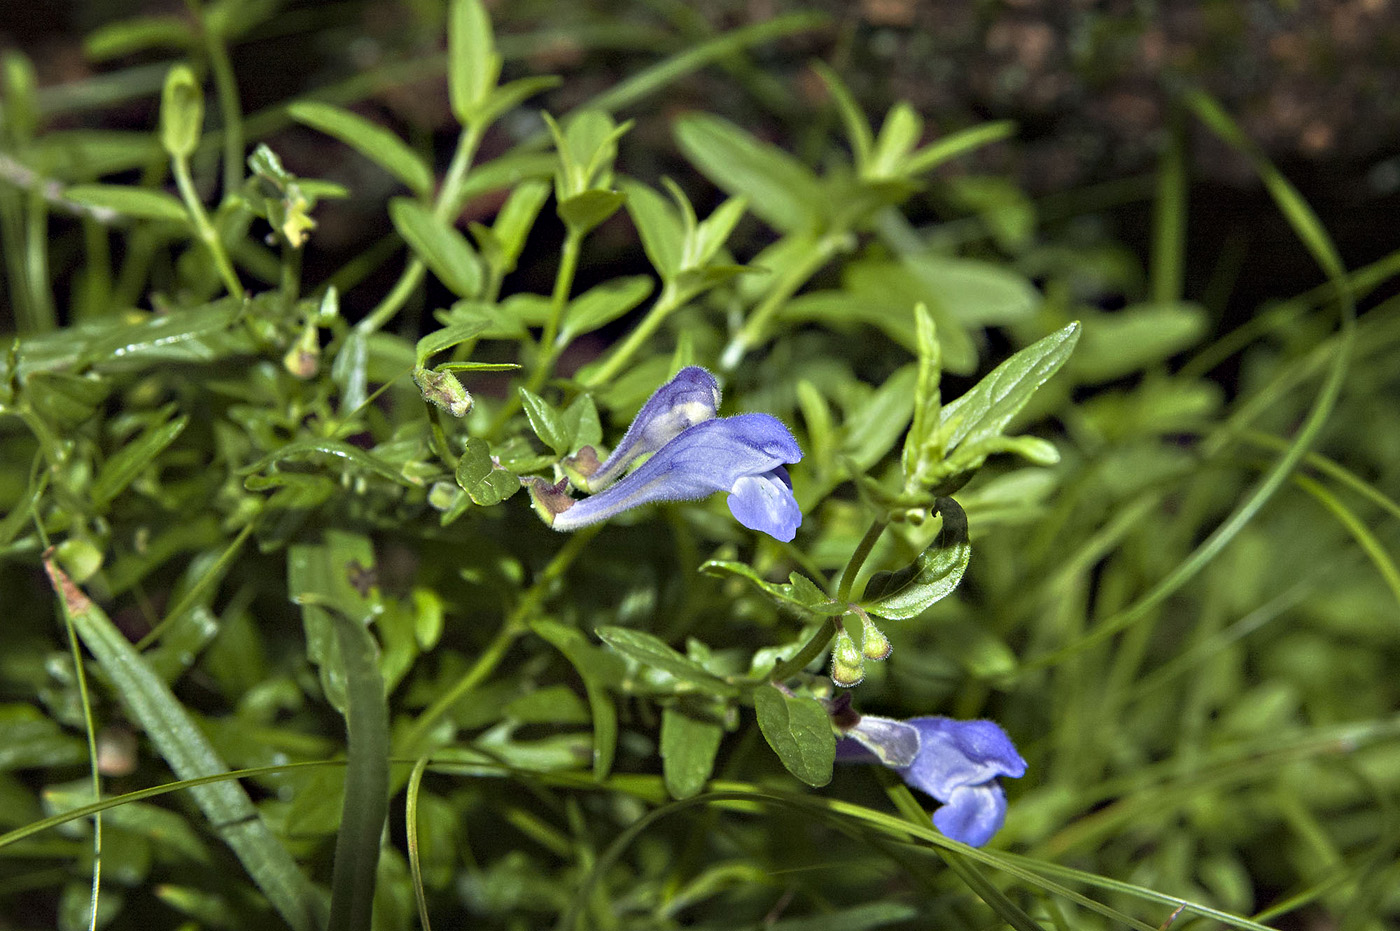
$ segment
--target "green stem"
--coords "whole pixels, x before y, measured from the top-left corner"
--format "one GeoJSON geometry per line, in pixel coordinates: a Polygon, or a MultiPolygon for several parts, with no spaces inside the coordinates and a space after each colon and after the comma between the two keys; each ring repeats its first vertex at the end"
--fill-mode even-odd
{"type": "Polygon", "coordinates": [[[842,575],[835,598],[839,602],[845,602],[849,600],[854,583],[860,570],[888,524],[887,518],[881,517],[874,520],[852,555],[842,575]]]}
{"type": "Polygon", "coordinates": [[[484,133],[484,127],[473,124],[464,128],[459,135],[458,143],[438,195],[434,210],[434,214],[437,219],[446,220],[453,218],[462,208],[461,197],[465,181],[484,133]]]}
{"type": "Polygon", "coordinates": [[[176,622],[187,614],[209,591],[210,587],[222,580],[228,568],[256,527],[259,520],[254,515],[244,526],[220,555],[212,566],[206,569],[171,611],[134,645],[137,651],[144,651],[157,641],[176,622]]]}
{"type": "Polygon", "coordinates": [[[579,260],[583,235],[577,228],[571,226],[567,230],[561,253],[560,265],[557,271],[551,298],[550,313],[538,342],[538,359],[527,385],[530,391],[538,391],[548,378],[561,347],[555,345],[561,324],[571,293],[579,260]]]}
{"type": "Polygon", "coordinates": [[[498,666],[516,639],[527,631],[529,622],[552,587],[603,526],[597,525],[576,531],[545,567],[468,671],[459,681],[421,713],[396,747],[396,754],[400,756],[415,756],[425,752],[424,741],[431,728],[460,701],[481,684],[498,666]]]}
{"type": "Polygon", "coordinates": [[[292,307],[300,297],[300,285],[303,250],[285,243],[282,247],[282,253],[280,287],[283,299],[287,307],[292,307]]]}
{"type": "Polygon", "coordinates": [[[585,387],[592,387],[610,380],[628,363],[636,352],[653,334],[670,314],[686,302],[672,283],[668,282],[651,309],[641,322],[612,352],[607,359],[580,380],[585,387]]]}
{"type": "Polygon", "coordinates": [[[199,236],[211,253],[217,268],[230,295],[242,300],[247,295],[233,268],[231,261],[200,200],[189,171],[188,158],[176,157],[171,161],[178,188],[194,223],[199,236]]]}
{"type": "MultiPolygon", "coordinates": [[[[798,673],[827,648],[831,640],[841,629],[841,618],[837,616],[825,620],[796,654],[776,666],[764,681],[780,682],[798,673]]],[[[835,596],[837,601],[843,603],[848,602],[855,579],[888,524],[887,518],[881,517],[874,520],[852,554],[844,570],[835,596]]]]}
{"type": "Polygon", "coordinates": [[[196,17],[203,37],[219,103],[223,133],[223,189],[222,196],[224,201],[237,194],[243,183],[244,128],[236,81],[223,37],[210,30],[200,4],[192,0],[188,0],[187,5],[196,17]]]}
{"type": "MultiPolygon", "coordinates": [[[[85,729],[90,767],[90,780],[94,802],[102,802],[102,786],[98,755],[97,735],[91,697],[77,633],[70,613],[65,602],[62,613],[66,627],[85,729]]],[[[97,920],[101,879],[102,851],[102,818],[100,812],[94,812],[93,817],[92,881],[90,904],[90,925],[97,928],[97,920]]],[[[45,554],[49,552],[47,535],[36,517],[36,525],[46,545],[45,554]]]]}
{"type": "MultiPolygon", "coordinates": [[[[439,220],[448,220],[460,212],[463,186],[483,134],[483,128],[470,124],[460,133],[457,146],[435,203],[433,213],[439,220]]],[[[356,326],[356,330],[365,335],[378,331],[394,317],[421,282],[426,268],[421,260],[414,258],[407,265],[393,288],[369,314],[356,326]]]]}
{"type": "Polygon", "coordinates": [[[1184,122],[1178,108],[1170,116],[1168,142],[1159,159],[1157,187],[1153,216],[1153,235],[1151,247],[1150,288],[1153,301],[1165,304],[1182,300],[1186,221],[1187,184],[1184,151],[1185,145],[1184,122]]]}
{"type": "Polygon", "coordinates": [[[424,401],[430,429],[430,447],[448,469],[455,472],[459,458],[452,453],[441,420],[438,408],[429,402],[424,401]]]}
{"type": "Polygon", "coordinates": [[[49,262],[48,208],[43,198],[32,193],[29,198],[26,227],[26,278],[29,290],[33,317],[30,322],[33,332],[46,332],[54,330],[57,325],[52,293],[50,289],[49,262]]]}
{"type": "Polygon", "coordinates": [[[424,742],[429,731],[454,705],[473,691],[495,670],[516,639],[524,633],[523,624],[515,623],[513,614],[502,626],[465,675],[454,684],[452,688],[442,694],[420,715],[406,735],[396,754],[402,756],[425,752],[424,742]]]}
{"type": "Polygon", "coordinates": [[[429,756],[419,757],[412,770],[408,782],[406,797],[406,828],[410,873],[417,903],[420,926],[426,931],[431,931],[425,888],[422,878],[418,824],[418,800],[422,778],[429,761],[429,756]]]}
{"type": "Polygon", "coordinates": [[[795,292],[830,259],[848,235],[844,230],[831,232],[815,242],[814,247],[782,275],[768,294],[749,316],[742,328],[732,338],[721,355],[719,366],[723,371],[734,371],[748,351],[761,341],[771,319],[795,292]]]}
{"type": "MultiPolygon", "coordinates": [[[[583,234],[570,227],[566,235],[551,297],[551,310],[537,347],[537,359],[533,370],[525,386],[527,390],[538,392],[548,378],[558,354],[558,348],[554,345],[576,272],[583,234]]],[[[518,392],[506,397],[497,411],[485,434],[489,439],[496,440],[509,421],[520,409],[522,402],[518,392]]]]}
{"type": "Polygon", "coordinates": [[[776,666],[770,674],[764,677],[762,684],[769,682],[782,682],[803,670],[807,665],[824,651],[841,628],[839,616],[825,619],[813,635],[796,654],[776,666]]]}

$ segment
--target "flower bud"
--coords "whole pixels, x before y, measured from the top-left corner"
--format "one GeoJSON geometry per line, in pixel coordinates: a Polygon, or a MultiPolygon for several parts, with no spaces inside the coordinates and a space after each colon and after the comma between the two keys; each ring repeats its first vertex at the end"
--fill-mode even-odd
{"type": "Polygon", "coordinates": [[[413,373],[414,382],[419,388],[423,398],[454,417],[461,418],[471,411],[474,403],[471,396],[452,372],[440,372],[418,367],[413,373]]]}
{"type": "Polygon", "coordinates": [[[844,665],[833,658],[830,676],[835,684],[843,688],[853,688],[863,681],[865,675],[863,664],[858,664],[854,666],[844,665]]]}
{"type": "Polygon", "coordinates": [[[295,377],[304,380],[314,377],[319,369],[320,346],[317,328],[313,321],[308,321],[302,335],[283,357],[284,368],[295,377]]]}
{"type": "Polygon", "coordinates": [[[864,657],[876,661],[882,661],[888,658],[892,651],[892,645],[887,636],[875,626],[868,615],[862,615],[862,646],[861,650],[864,657]]]}
{"type": "Polygon", "coordinates": [[[837,635],[832,651],[831,679],[839,686],[849,688],[858,684],[864,679],[864,656],[848,633],[843,629],[837,635]]]}
{"type": "Polygon", "coordinates": [[[450,482],[436,482],[430,488],[427,499],[430,506],[439,511],[445,511],[455,505],[462,491],[450,482]]]}

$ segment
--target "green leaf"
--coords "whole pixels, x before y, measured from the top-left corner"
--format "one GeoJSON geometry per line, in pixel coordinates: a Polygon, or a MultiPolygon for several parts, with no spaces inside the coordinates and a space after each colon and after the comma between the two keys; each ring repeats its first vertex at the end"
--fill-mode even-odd
{"type": "Polygon", "coordinates": [[[893,340],[917,353],[916,330],[912,308],[921,303],[926,306],[937,324],[943,369],[956,374],[971,374],[977,368],[977,350],[968,331],[968,324],[957,315],[961,307],[952,303],[930,283],[922,279],[903,263],[880,259],[864,259],[849,263],[843,271],[843,286],[836,290],[821,290],[799,295],[784,306],[781,317],[791,321],[811,321],[840,330],[848,330],[858,324],[877,327],[893,340]]]}
{"type": "Polygon", "coordinates": [[[455,474],[456,482],[467,494],[474,503],[480,506],[493,506],[505,500],[520,490],[520,479],[512,473],[494,465],[487,442],[479,437],[471,437],[466,440],[464,452],[458,462],[455,474]]]}
{"type": "Polygon", "coordinates": [[[692,269],[707,266],[723,247],[731,234],[750,206],[747,198],[741,196],[728,198],[706,218],[697,225],[692,242],[687,244],[685,266],[692,269]]]}
{"type": "Polygon", "coordinates": [[[910,105],[901,101],[893,106],[888,112],[875,141],[868,169],[870,176],[878,178],[897,178],[910,174],[906,168],[908,156],[923,135],[923,121],[910,105]]]}
{"type": "Polygon", "coordinates": [[[0,773],[26,768],[73,766],[86,762],[87,755],[83,741],[69,734],[65,734],[58,724],[28,703],[0,703],[0,773]]]}
{"type": "Polygon", "coordinates": [[[560,456],[565,455],[570,451],[571,437],[561,414],[544,400],[522,386],[519,390],[524,409],[532,429],[542,442],[560,456]]]}
{"type": "Polygon", "coordinates": [[[913,419],[902,453],[902,466],[907,479],[915,474],[923,447],[935,425],[941,404],[940,382],[941,378],[941,350],[934,321],[925,306],[921,304],[915,307],[915,324],[918,352],[917,377],[915,386],[913,419]]]}
{"type": "Polygon", "coordinates": [[[544,75],[518,79],[496,88],[477,109],[474,115],[476,123],[483,126],[495,122],[498,118],[514,109],[527,99],[543,91],[559,85],[562,80],[556,76],[544,75]]]}
{"type": "Polygon", "coordinates": [[[494,235],[495,255],[486,255],[487,260],[496,268],[497,275],[504,275],[514,270],[525,245],[526,239],[550,193],[550,186],[542,181],[523,181],[516,185],[497,214],[489,231],[494,235]]]}
{"type": "Polygon", "coordinates": [[[568,197],[558,203],[557,212],[562,221],[578,234],[587,233],[613,215],[626,202],[626,196],[623,192],[593,188],[568,197]]]}
{"type": "Polygon", "coordinates": [[[123,447],[106,462],[98,473],[89,491],[90,498],[95,509],[102,510],[133,481],[158,456],[178,437],[188,423],[188,416],[183,415],[168,422],[151,428],[123,447]]]}
{"type": "Polygon", "coordinates": [[[578,397],[566,408],[561,417],[565,431],[569,438],[568,449],[573,452],[586,445],[596,446],[602,442],[602,428],[596,405],[591,395],[583,394],[578,397]]]}
{"type": "Polygon", "coordinates": [[[434,181],[433,169],[394,133],[354,113],[329,104],[313,101],[298,101],[287,107],[289,115],[295,120],[330,136],[349,146],[403,182],[416,194],[425,195],[431,191],[434,181]]]}
{"type": "Polygon", "coordinates": [[[617,142],[632,126],[631,120],[617,125],[610,113],[592,107],[570,113],[566,119],[564,133],[565,147],[560,153],[562,160],[565,152],[571,153],[573,164],[565,166],[572,176],[573,186],[563,188],[568,194],[579,194],[590,188],[604,188],[610,186],[617,149],[617,142]]]}
{"type": "Polygon", "coordinates": [[[1205,308],[1192,303],[1134,305],[1087,318],[1083,321],[1084,331],[1070,367],[1074,379],[1088,383],[1098,383],[1117,379],[1164,361],[1173,355],[1195,345],[1206,332],[1208,324],[1205,308]]]}
{"type": "Polygon", "coordinates": [[[834,70],[821,61],[815,61],[813,66],[828,88],[847,133],[857,169],[863,172],[868,164],[874,143],[866,115],[856,102],[849,89],[834,70]]]}
{"type": "Polygon", "coordinates": [[[662,712],[660,743],[663,777],[668,791],[676,799],[690,798],[700,792],[711,775],[723,732],[722,725],[699,709],[692,712],[678,705],[665,707],[662,712]]]}
{"type": "Polygon", "coordinates": [[[496,86],[503,61],[496,50],[490,19],[480,0],[452,0],[448,14],[448,75],[450,103],[454,114],[462,126],[482,121],[481,109],[496,86]]]}
{"type": "Polygon", "coordinates": [[[1082,325],[1074,322],[1018,352],[995,369],[970,390],[942,408],[934,437],[945,454],[964,443],[973,443],[1000,434],[1040,387],[1066,362],[1079,337],[1082,325]]]}
{"type": "Polygon", "coordinates": [[[936,508],[944,523],[934,543],[921,553],[915,563],[898,572],[876,572],[867,583],[861,604],[868,613],[889,619],[902,620],[916,616],[951,593],[960,582],[967,569],[971,553],[966,515],[960,505],[951,498],[937,498],[936,508]]]}
{"type": "Polygon", "coordinates": [[[636,629],[611,626],[596,629],[597,635],[613,649],[644,664],[664,671],[683,681],[691,683],[709,692],[719,695],[729,695],[734,693],[734,687],[715,676],[698,663],[675,650],[655,636],[636,629]]]}
{"type": "Polygon", "coordinates": [[[287,585],[289,600],[300,605],[309,659],[316,666],[322,690],[330,704],[342,714],[347,712],[349,700],[345,666],[340,651],[340,640],[335,631],[334,618],[337,614],[352,618],[364,618],[376,614],[382,607],[364,588],[364,582],[370,578],[376,563],[373,545],[366,536],[338,530],[324,532],[323,542],[312,544],[294,544],[287,549],[287,585]]]}
{"type": "Polygon", "coordinates": [[[616,748],[618,728],[615,704],[609,692],[611,686],[621,681],[626,669],[620,658],[591,644],[578,630],[551,621],[536,621],[530,625],[534,632],[561,651],[582,677],[588,697],[593,721],[594,736],[593,757],[595,779],[603,780],[611,770],[616,748]]]}
{"type": "Polygon", "coordinates": [[[781,150],[760,141],[739,127],[718,117],[702,114],[693,114],[680,118],[673,131],[685,156],[717,186],[729,193],[746,197],[752,212],[775,229],[787,233],[812,231],[820,225],[825,199],[820,181],[809,169],[781,150]]]}
{"type": "Polygon", "coordinates": [[[957,156],[997,141],[1008,138],[1015,133],[1016,125],[1009,121],[1000,121],[968,128],[943,138],[913,153],[904,163],[902,171],[907,177],[916,177],[957,156]]]}
{"type": "Polygon", "coordinates": [[[370,453],[343,441],[324,439],[296,441],[283,446],[239,472],[251,477],[285,461],[304,458],[323,459],[339,459],[369,473],[375,474],[398,484],[411,487],[418,483],[408,478],[401,472],[370,453]]]}
{"type": "Polygon", "coordinates": [[[59,371],[42,371],[31,374],[25,383],[22,396],[49,425],[61,429],[73,427],[89,419],[113,388],[109,379],[81,376],[59,371]]]}
{"type": "Polygon", "coordinates": [[[786,918],[767,924],[765,931],[863,931],[911,921],[919,917],[920,911],[912,905],[886,901],[838,908],[817,914],[786,918]]]}
{"type": "Polygon", "coordinates": [[[416,367],[421,368],[425,367],[428,359],[438,353],[454,347],[480,335],[489,325],[485,319],[478,319],[451,325],[428,334],[417,341],[415,349],[416,367]]]}
{"type": "Polygon", "coordinates": [[[160,115],[160,133],[163,146],[173,159],[187,159],[197,148],[202,130],[204,115],[203,91],[190,68],[184,64],[173,67],[168,73],[163,88],[160,115]]]}
{"type": "Polygon", "coordinates": [[[682,224],[675,214],[674,207],[663,196],[647,185],[624,178],[619,184],[627,198],[626,206],[636,228],[649,261],[663,280],[671,280],[680,269],[684,242],[684,234],[682,224]]]}
{"type": "Polygon", "coordinates": [[[198,38],[192,27],[192,19],[173,15],[155,15],[134,17],[100,27],[88,35],[84,41],[84,50],[88,58],[96,63],[155,48],[185,50],[196,47],[198,38]]]}
{"type": "Polygon", "coordinates": [[[521,152],[498,157],[479,166],[474,166],[463,182],[459,197],[465,203],[481,195],[510,188],[527,181],[541,181],[549,179],[557,166],[557,159],[548,153],[521,152]]]}
{"type": "Polygon", "coordinates": [[[649,276],[643,275],[611,279],[590,289],[570,302],[558,339],[561,345],[569,343],[578,336],[596,330],[629,312],[649,296],[653,288],[653,281],[649,276]]]}
{"type": "Polygon", "coordinates": [[[995,176],[964,176],[948,180],[948,194],[952,201],[962,208],[973,212],[989,228],[1001,250],[1017,255],[1029,244],[1035,231],[1037,216],[1034,202],[1013,180],[995,176]]]}
{"type": "Polygon", "coordinates": [[[433,212],[419,202],[406,198],[396,198],[390,201],[389,212],[394,226],[413,251],[446,286],[461,298],[473,298],[480,292],[482,273],[481,262],[475,251],[460,232],[435,216],[433,212]]]}
{"type": "MultiPolygon", "coordinates": [[[[228,773],[228,768],[200,727],[105,613],[69,581],[52,563],[45,563],[54,587],[75,630],[101,667],[134,720],[142,726],[167,764],[179,779],[191,779],[228,773]]],[[[289,853],[274,836],[240,784],[232,779],[189,788],[189,793],[220,837],[227,843],[272,906],[295,931],[312,931],[326,926],[326,913],[318,894],[289,853]]]]}
{"type": "Polygon", "coordinates": [[[48,131],[31,145],[33,162],[58,179],[87,179],[144,167],[165,158],[164,150],[149,132],[74,129],[48,131]]]}
{"type": "Polygon", "coordinates": [[[905,365],[892,374],[849,419],[850,426],[843,444],[844,450],[860,472],[868,471],[889,451],[903,434],[913,415],[918,372],[915,365],[905,365]]]}
{"type": "Polygon", "coordinates": [[[562,685],[542,687],[513,699],[504,708],[505,718],[521,724],[584,724],[590,721],[589,713],[584,703],[569,686],[562,685]]]}
{"type": "Polygon", "coordinates": [[[176,198],[162,191],[152,189],[118,185],[85,184],[72,186],[64,190],[64,197],[77,203],[92,207],[110,210],[125,216],[143,219],[188,223],[189,215],[185,206],[176,198]]]}
{"type": "Polygon", "coordinates": [[[721,560],[710,560],[700,566],[700,571],[715,576],[739,576],[754,584],[780,606],[795,608],[821,616],[835,616],[845,613],[845,606],[839,604],[808,578],[795,572],[790,574],[788,583],[774,583],[766,580],[747,564],[721,560]]]}
{"type": "Polygon", "coordinates": [[[831,781],[835,755],[835,740],[829,717],[821,704],[813,697],[787,695],[771,682],[754,689],[754,707],[762,734],[789,772],[804,782],[815,787],[824,786],[831,781]]]}
{"type": "Polygon", "coordinates": [[[926,291],[926,296],[948,316],[967,326],[980,327],[1009,324],[1030,318],[1041,304],[1040,294],[1025,276],[1010,268],[990,262],[929,254],[904,255],[902,263],[926,291]]]}

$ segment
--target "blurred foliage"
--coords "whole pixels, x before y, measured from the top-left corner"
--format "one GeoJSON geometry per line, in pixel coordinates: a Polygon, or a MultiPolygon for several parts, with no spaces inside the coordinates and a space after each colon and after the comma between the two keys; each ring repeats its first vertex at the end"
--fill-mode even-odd
{"type": "Polygon", "coordinates": [[[1146,260],[1110,239],[1090,209],[1048,209],[1008,177],[948,169],[1016,131],[997,122],[933,131],[908,102],[869,114],[834,68],[812,67],[819,91],[800,103],[764,72],[765,55],[824,22],[801,14],[718,33],[582,30],[571,42],[626,47],[649,63],[616,84],[550,97],[548,44],[494,32],[477,0],[395,6],[400,55],[245,114],[237,50],[275,35],[350,45],[372,25],[275,3],[228,1],[96,26],[86,54],[115,65],[80,81],[40,88],[31,59],[11,51],[0,66],[0,241],[14,331],[0,360],[0,582],[7,628],[0,664],[0,916],[12,928],[475,926],[509,928],[1071,928],[1302,925],[1378,930],[1400,918],[1400,744],[1397,391],[1394,285],[1400,254],[1348,271],[1308,205],[1209,96],[1181,94],[1154,183],[1152,247],[1146,260]],[[559,480],[583,446],[611,446],[655,387],[690,363],[721,377],[725,412],[768,411],[792,426],[806,455],[790,472],[805,521],[790,545],[743,530],[716,499],[648,507],[565,537],[536,519],[519,479],[559,480]],[[888,773],[834,764],[828,700],[849,682],[859,711],[997,719],[1028,759],[1005,827],[986,851],[950,842],[888,773]],[[1211,295],[1187,295],[1188,131],[1237,150],[1320,269],[1315,290],[1275,298],[1239,329],[1225,331],[1211,295]],[[721,67],[801,143],[796,152],[670,93],[683,75],[721,67]],[[368,215],[391,235],[342,263],[332,222],[368,215]],[[127,105],[150,115],[142,129],[86,128],[73,114],[127,105]],[[621,250],[647,259],[617,271],[621,250]]]}

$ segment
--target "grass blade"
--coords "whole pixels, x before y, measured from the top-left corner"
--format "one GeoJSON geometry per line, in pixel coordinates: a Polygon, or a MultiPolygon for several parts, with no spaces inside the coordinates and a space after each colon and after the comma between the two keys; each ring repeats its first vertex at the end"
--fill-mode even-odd
{"type": "Polygon", "coordinates": [[[389,769],[389,724],[382,677],[378,663],[378,647],[366,629],[335,611],[331,613],[346,678],[347,769],[341,823],[336,842],[330,910],[329,928],[368,931],[371,923],[381,838],[388,807],[389,769]]]}
{"type": "MultiPolygon", "coordinates": [[[[114,687],[176,775],[184,779],[220,775],[228,768],[196,723],[165,684],[106,616],[49,557],[44,564],[66,617],[111,680],[114,687]]],[[[325,926],[325,912],[319,894],[260,816],[241,785],[231,780],[192,788],[190,792],[218,835],[228,844],[267,899],[295,931],[311,931],[325,926]]]]}

